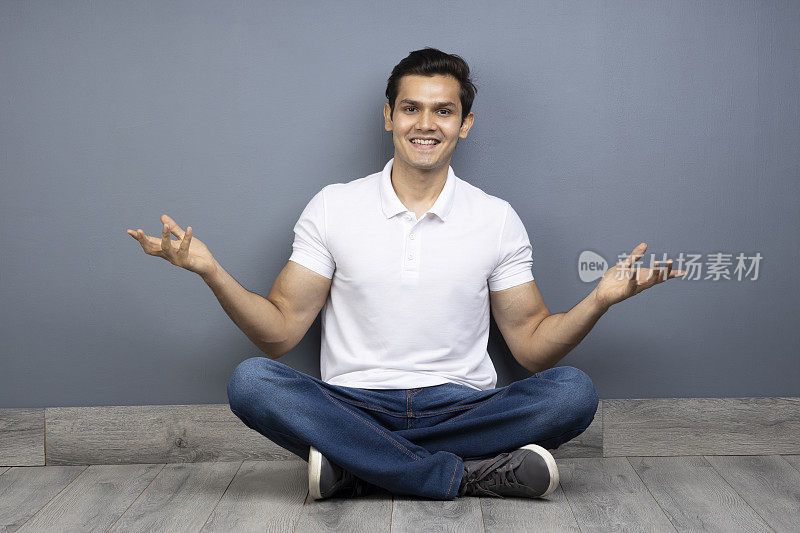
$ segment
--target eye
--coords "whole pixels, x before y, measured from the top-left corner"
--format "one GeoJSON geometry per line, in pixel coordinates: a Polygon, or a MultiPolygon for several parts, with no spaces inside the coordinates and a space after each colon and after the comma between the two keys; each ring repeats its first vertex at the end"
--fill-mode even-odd
{"type": "Polygon", "coordinates": [[[445,109],[441,109],[440,111],[444,111],[446,114],[450,114],[451,112],[449,110],[445,109]]]}
{"type": "Polygon", "coordinates": [[[416,109],[412,106],[407,106],[403,108],[405,109],[403,110],[408,111],[410,109],[416,109]]]}

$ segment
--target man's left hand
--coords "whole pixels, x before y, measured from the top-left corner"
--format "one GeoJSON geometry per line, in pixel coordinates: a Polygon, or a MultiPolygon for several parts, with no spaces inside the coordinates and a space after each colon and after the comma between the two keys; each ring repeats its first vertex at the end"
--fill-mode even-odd
{"type": "Polygon", "coordinates": [[[647,247],[647,243],[641,243],[633,250],[629,256],[619,263],[606,271],[595,289],[596,302],[605,309],[616,303],[624,300],[668,279],[684,276],[687,272],[680,270],[672,271],[672,260],[654,262],[659,267],[652,269],[632,266],[642,257],[647,247]]]}

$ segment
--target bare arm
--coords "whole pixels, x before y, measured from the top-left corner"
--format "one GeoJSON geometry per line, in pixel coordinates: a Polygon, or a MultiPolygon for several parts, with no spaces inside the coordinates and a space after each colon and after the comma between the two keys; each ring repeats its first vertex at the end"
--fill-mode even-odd
{"type": "Polygon", "coordinates": [[[321,275],[293,261],[289,261],[278,276],[266,298],[246,290],[217,263],[217,267],[213,273],[203,278],[212,290],[227,314],[254,344],[271,358],[277,359],[295,347],[304,336],[327,299],[332,280],[321,275]]]}
{"type": "Polygon", "coordinates": [[[200,276],[212,290],[225,312],[241,331],[262,351],[265,344],[285,342],[288,336],[285,317],[275,304],[260,295],[250,292],[241,285],[220,265],[216,262],[216,268],[211,274],[200,276]]]}
{"type": "Polygon", "coordinates": [[[138,241],[147,254],[164,258],[172,264],[196,273],[207,283],[230,318],[256,346],[270,357],[276,359],[289,351],[301,340],[327,299],[333,281],[293,261],[287,262],[266,298],[245,289],[226,271],[221,267],[202,241],[194,237],[190,226],[185,231],[166,215],[162,215],[163,230],[161,239],[148,236],[140,229],[136,231],[128,229],[127,233],[138,241]],[[178,237],[178,241],[171,240],[170,234],[178,237]]]}
{"type": "Polygon", "coordinates": [[[521,366],[534,373],[551,368],[581,342],[603,314],[614,304],[666,280],[685,275],[686,270],[671,271],[672,260],[655,262],[660,266],[656,269],[638,268],[633,269],[632,265],[643,255],[647,243],[640,243],[627,258],[605,272],[600,282],[592,292],[567,313],[550,314],[534,281],[496,292],[490,292],[492,313],[512,353],[521,366]]]}
{"type": "Polygon", "coordinates": [[[559,313],[546,316],[536,327],[530,340],[524,366],[532,372],[549,369],[576,347],[594,326],[601,316],[606,312],[607,308],[599,304],[596,299],[596,291],[593,291],[567,313],[559,313]]]}
{"type": "Polygon", "coordinates": [[[509,348],[517,362],[532,373],[541,371],[552,367],[579,343],[588,333],[606,309],[597,304],[594,291],[586,298],[567,313],[550,314],[534,280],[511,288],[490,293],[492,313],[509,348]]]}

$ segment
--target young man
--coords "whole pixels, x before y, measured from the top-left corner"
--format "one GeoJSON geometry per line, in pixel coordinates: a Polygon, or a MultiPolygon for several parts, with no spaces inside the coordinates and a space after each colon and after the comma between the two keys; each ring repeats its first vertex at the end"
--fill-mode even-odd
{"type": "Polygon", "coordinates": [[[466,138],[475,118],[471,110],[475,91],[464,59],[430,48],[412,52],[393,69],[386,89],[385,129],[393,134],[394,156],[380,172],[348,182],[327,185],[310,200],[295,226],[293,252],[266,299],[242,288],[216,261],[205,246],[164,214],[161,240],[128,230],[148,252],[201,275],[236,325],[269,357],[251,357],[238,365],[227,387],[231,409],[246,425],[309,462],[309,492],[314,499],[379,490],[437,499],[469,495],[544,497],[559,485],[558,469],[550,451],[583,432],[594,418],[599,399],[591,379],[578,368],[554,365],[579,343],[609,306],[684,271],[671,272],[671,260],[659,279],[654,270],[631,268],[647,246],[641,243],[627,259],[606,272],[596,288],[568,313],[550,314],[532,277],[532,251],[527,232],[511,205],[458,178],[448,164],[459,139],[466,138]],[[496,389],[496,373],[486,350],[491,312],[516,361],[535,375],[496,389]],[[275,361],[299,343],[322,308],[321,380],[275,361]]]}

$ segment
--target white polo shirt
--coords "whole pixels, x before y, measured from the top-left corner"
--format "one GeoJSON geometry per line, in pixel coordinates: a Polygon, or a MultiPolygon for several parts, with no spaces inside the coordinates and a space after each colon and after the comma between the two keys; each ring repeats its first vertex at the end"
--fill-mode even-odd
{"type": "Polygon", "coordinates": [[[399,199],[391,183],[392,158],[381,172],[347,182],[327,185],[309,201],[294,228],[293,251],[289,259],[333,280],[329,296],[322,309],[321,376],[324,382],[342,386],[379,389],[407,389],[453,382],[481,390],[496,388],[497,374],[487,351],[490,319],[489,291],[498,291],[533,280],[531,245],[523,223],[510,204],[456,177],[451,166],[443,189],[430,210],[419,219],[399,199]]]}

